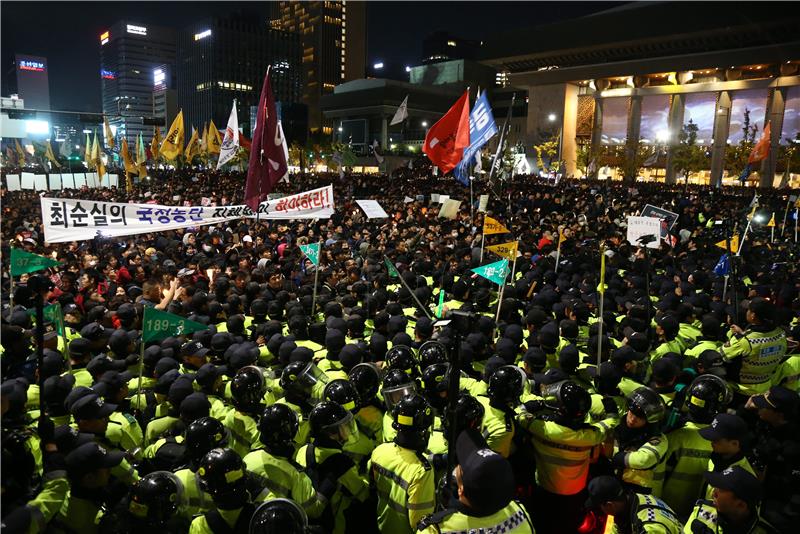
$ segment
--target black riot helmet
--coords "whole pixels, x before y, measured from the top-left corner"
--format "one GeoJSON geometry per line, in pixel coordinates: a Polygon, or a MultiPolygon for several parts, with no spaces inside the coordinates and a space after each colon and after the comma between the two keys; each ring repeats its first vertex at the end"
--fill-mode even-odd
{"type": "Polygon", "coordinates": [[[520,397],[523,391],[525,377],[524,372],[521,368],[510,365],[504,365],[496,370],[490,377],[487,391],[488,395],[492,402],[501,404],[512,407],[519,404],[520,397]]]}
{"type": "Polygon", "coordinates": [[[156,471],[145,476],[136,482],[130,490],[130,499],[128,505],[128,511],[136,518],[152,526],[158,526],[167,523],[176,512],[183,500],[184,494],[182,484],[178,478],[172,473],[167,471],[156,471]]]}
{"type": "Polygon", "coordinates": [[[565,380],[554,384],[542,386],[542,393],[547,404],[553,408],[561,415],[573,421],[580,421],[584,420],[591,407],[591,397],[589,392],[574,382],[569,380],[565,380]]]}
{"type": "Polygon", "coordinates": [[[732,401],[732,393],[724,379],[712,374],[704,374],[695,378],[687,389],[685,405],[691,419],[696,422],[703,423],[711,423],[715,415],[724,410],[726,405],[732,401]]]}
{"type": "Polygon", "coordinates": [[[396,403],[406,396],[416,391],[416,385],[414,381],[404,370],[394,368],[389,370],[383,379],[383,383],[381,392],[388,411],[390,412],[396,403]]]}
{"type": "Polygon", "coordinates": [[[433,410],[427,400],[422,395],[412,394],[404,397],[395,405],[392,411],[392,427],[397,430],[396,443],[404,447],[420,451],[424,450],[428,442],[434,420],[433,410]]]}
{"type": "Polygon", "coordinates": [[[666,407],[663,400],[659,394],[650,388],[642,386],[636,389],[628,398],[628,406],[630,411],[635,415],[646,420],[648,424],[657,424],[663,419],[666,412],[666,407]]]}
{"type": "MultiPolygon", "coordinates": [[[[478,430],[481,428],[485,412],[483,405],[474,397],[467,393],[461,393],[455,405],[455,416],[454,420],[455,428],[455,435],[458,436],[464,430],[471,429],[478,430]]],[[[444,431],[446,437],[450,435],[451,416],[449,414],[441,419],[444,431]]]]}
{"type": "Polygon", "coordinates": [[[352,413],[347,410],[339,404],[333,401],[323,401],[316,405],[311,411],[309,415],[309,420],[312,436],[317,440],[332,440],[340,445],[354,441],[358,438],[358,431],[352,413]]]}
{"type": "Polygon", "coordinates": [[[280,386],[286,391],[291,391],[297,394],[306,395],[310,392],[310,388],[306,387],[304,383],[298,381],[298,377],[302,374],[309,362],[301,361],[292,361],[283,370],[279,382],[280,386]]]}
{"type": "Polygon", "coordinates": [[[434,363],[424,368],[422,374],[422,383],[423,391],[428,395],[435,395],[441,392],[447,391],[450,366],[448,363],[434,363]]]}
{"type": "Polygon", "coordinates": [[[332,381],[325,386],[323,397],[326,400],[336,402],[350,412],[355,413],[359,410],[360,406],[359,394],[355,385],[348,380],[342,379],[337,379],[332,381]]]}
{"type": "Polygon", "coordinates": [[[281,387],[286,391],[307,399],[313,396],[317,401],[322,393],[322,389],[329,379],[326,374],[318,368],[314,362],[300,361],[295,361],[288,364],[284,369],[281,375],[280,382],[281,387]]]}
{"type": "Polygon", "coordinates": [[[261,417],[258,422],[258,429],[260,433],[260,441],[269,450],[281,451],[286,449],[287,445],[291,446],[299,429],[299,424],[297,415],[288,405],[281,403],[275,403],[265,409],[261,417]]]}
{"type": "Polygon", "coordinates": [[[446,347],[441,343],[437,341],[427,341],[421,345],[418,351],[418,356],[421,369],[425,369],[430,365],[436,363],[444,363],[448,361],[448,356],[446,347]]]}
{"type": "Polygon", "coordinates": [[[412,349],[404,345],[396,345],[387,351],[385,358],[386,363],[390,369],[398,369],[402,370],[408,374],[413,374],[417,363],[412,349]]]}
{"type": "Polygon", "coordinates": [[[188,456],[193,460],[199,460],[212,449],[225,447],[228,442],[229,434],[227,428],[218,420],[212,417],[208,416],[193,421],[187,428],[185,435],[185,444],[188,456]]]}
{"type": "Polygon", "coordinates": [[[376,366],[370,363],[362,363],[353,367],[348,374],[348,378],[353,384],[358,392],[361,406],[365,406],[376,397],[381,385],[381,372],[376,366]]]}
{"type": "Polygon", "coordinates": [[[294,502],[284,497],[263,502],[255,511],[251,519],[249,527],[249,534],[304,534],[309,531],[307,514],[294,502]]]}
{"type": "Polygon", "coordinates": [[[233,404],[240,410],[251,412],[255,411],[260,405],[266,392],[266,384],[262,370],[254,366],[247,366],[238,370],[236,374],[231,381],[231,394],[233,398],[233,404]]]}
{"type": "Polygon", "coordinates": [[[234,509],[242,506],[249,501],[246,487],[245,468],[242,458],[234,450],[217,448],[208,452],[203,458],[197,472],[200,478],[200,488],[210,494],[218,508],[225,509],[234,509]]]}

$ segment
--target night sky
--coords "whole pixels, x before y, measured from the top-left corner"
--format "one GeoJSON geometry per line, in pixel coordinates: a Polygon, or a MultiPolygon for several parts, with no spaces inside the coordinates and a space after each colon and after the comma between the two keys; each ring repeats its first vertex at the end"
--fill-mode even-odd
{"type": "MultiPolygon", "coordinates": [[[[14,2],[4,0],[0,6],[0,17],[2,36],[2,74],[8,73],[15,52],[43,56],[48,58],[51,105],[52,109],[101,112],[99,62],[99,35],[117,20],[126,18],[148,24],[181,28],[210,15],[220,15],[240,9],[266,20],[269,9],[265,2],[14,2]]],[[[424,36],[438,30],[444,30],[462,38],[480,40],[505,29],[519,29],[590,14],[617,6],[623,2],[373,2],[367,5],[367,65],[379,60],[389,63],[412,65],[419,64],[424,36]]]]}

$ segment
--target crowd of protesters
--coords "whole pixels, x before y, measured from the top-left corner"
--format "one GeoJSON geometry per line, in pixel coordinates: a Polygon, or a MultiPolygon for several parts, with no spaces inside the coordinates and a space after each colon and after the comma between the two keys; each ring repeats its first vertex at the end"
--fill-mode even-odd
{"type": "MultiPolygon", "coordinates": [[[[288,194],[333,184],[336,209],[330,220],[247,220],[133,236],[54,244],[45,242],[38,192],[2,190],[2,523],[7,532],[93,533],[98,532],[333,532],[748,533],[794,532],[800,515],[800,246],[795,240],[793,191],[748,189],[578,180],[547,181],[528,176],[474,184],[474,196],[450,177],[434,177],[423,160],[390,176],[296,174],[273,191],[288,194]],[[676,213],[677,219],[656,249],[626,241],[626,222],[648,204],[676,213]],[[208,328],[142,343],[143,313],[147,307],[187,318],[208,328]],[[486,247],[517,240],[520,254],[499,299],[499,287],[471,270],[498,259],[486,247]],[[10,289],[9,246],[58,260],[59,266],[17,277],[10,289]],[[43,359],[37,357],[33,304],[41,294],[46,304],[60,303],[66,329],[45,322],[43,359]],[[720,271],[721,242],[737,234],[742,240],[741,254],[720,271]],[[433,193],[463,201],[455,219],[440,218],[433,193]],[[368,220],[354,200],[376,199],[390,217],[368,220]],[[510,232],[482,236],[485,214],[501,222],[510,232]],[[299,245],[322,242],[318,267],[303,254],[299,245]],[[485,210],[479,209],[482,194],[490,195],[485,210]],[[447,388],[453,375],[459,392],[447,388]]],[[[46,195],[138,203],[231,205],[244,203],[242,172],[158,171],[131,190],[112,188],[54,191],[46,195]]]]}

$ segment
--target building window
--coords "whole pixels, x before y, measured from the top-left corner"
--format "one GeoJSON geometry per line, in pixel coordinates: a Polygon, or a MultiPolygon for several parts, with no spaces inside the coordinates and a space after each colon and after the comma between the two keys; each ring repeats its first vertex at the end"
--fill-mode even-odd
{"type": "Polygon", "coordinates": [[[630,97],[612,97],[603,99],[603,119],[601,137],[601,143],[605,145],[620,145],[624,144],[627,136],[627,124],[630,97]]]}
{"type": "Polygon", "coordinates": [[[711,92],[703,93],[690,93],[686,95],[684,114],[684,124],[688,123],[690,120],[698,126],[697,141],[699,145],[710,146],[712,140],[717,98],[717,93],[711,92]]]}
{"type": "Polygon", "coordinates": [[[757,131],[756,140],[759,139],[764,126],[764,119],[766,114],[767,92],[765,89],[748,90],[736,91],[732,93],[732,99],[730,125],[728,137],[728,142],[732,144],[738,144],[744,137],[743,127],[745,110],[749,110],[750,127],[757,126],[757,131]]]}

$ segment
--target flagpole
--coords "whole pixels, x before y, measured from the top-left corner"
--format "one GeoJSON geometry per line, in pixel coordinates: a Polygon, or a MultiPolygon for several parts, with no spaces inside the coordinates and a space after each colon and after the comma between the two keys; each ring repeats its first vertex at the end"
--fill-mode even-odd
{"type": "MultiPolygon", "coordinates": [[[[604,244],[601,243],[600,247],[601,259],[601,271],[599,291],[599,297],[598,334],[597,361],[597,373],[596,375],[599,382],[599,368],[602,362],[602,340],[604,321],[603,317],[604,313],[604,307],[605,279],[604,275],[605,263],[605,249],[604,244]]],[[[649,300],[649,295],[646,296],[649,300]]]]}
{"type": "Polygon", "coordinates": [[[142,383],[143,372],[144,362],[143,358],[144,356],[145,347],[144,332],[145,326],[143,323],[142,338],[140,344],[140,350],[139,369],[137,383],[137,390],[136,395],[138,399],[137,407],[142,413],[144,409],[141,405],[142,383]]]}
{"type": "Polygon", "coordinates": [[[773,211],[771,221],[773,224],[771,227],[771,244],[775,243],[774,242],[774,232],[775,234],[774,217],[775,213],[773,211]]]}
{"type": "Polygon", "coordinates": [[[800,211],[800,208],[796,207],[795,210],[795,214],[794,235],[794,242],[797,243],[798,239],[798,211],[800,211]]]}
{"type": "Polygon", "coordinates": [[[311,316],[315,323],[317,294],[318,276],[321,263],[322,240],[320,239],[318,243],[318,252],[317,263],[315,266],[315,274],[313,288],[312,305],[312,309],[311,316]]]}
{"type": "Polygon", "coordinates": [[[72,370],[72,366],[70,358],[68,356],[68,341],[66,333],[66,329],[64,324],[63,311],[60,303],[57,303],[58,307],[59,317],[59,325],[61,332],[62,340],[64,344],[64,351],[67,356],[67,363],[68,371],[71,372],[72,370]]]}
{"type": "Polygon", "coordinates": [[[786,207],[782,225],[781,232],[781,238],[783,238],[786,223],[788,215],[789,208],[792,202],[788,201],[786,207]]]}
{"type": "MultiPolygon", "coordinates": [[[[506,284],[506,280],[504,278],[499,289],[498,301],[496,314],[495,319],[495,326],[496,328],[499,321],[499,317],[501,309],[501,305],[503,300],[504,290],[506,284]]],[[[492,336],[492,340],[495,338],[492,336]]]]}
{"type": "MultiPolygon", "coordinates": [[[[472,228],[474,228],[474,209],[473,186],[473,180],[474,176],[468,176],[469,180],[470,190],[470,216],[471,226],[470,230],[472,231],[472,228]]],[[[474,165],[473,168],[474,170],[474,165]]]]}
{"type": "MultiPolygon", "coordinates": [[[[402,276],[398,270],[398,278],[401,283],[406,290],[408,290],[411,295],[414,299],[417,304],[428,319],[432,319],[428,309],[424,306],[413,291],[409,287],[406,283],[402,276]]],[[[385,254],[384,258],[389,264],[394,265],[385,254]]]]}
{"type": "MultiPolygon", "coordinates": [[[[480,261],[480,263],[483,263],[484,254],[485,234],[482,227],[481,240],[480,261]]],[[[484,229],[485,227],[485,218],[484,220],[484,229]]]]}

